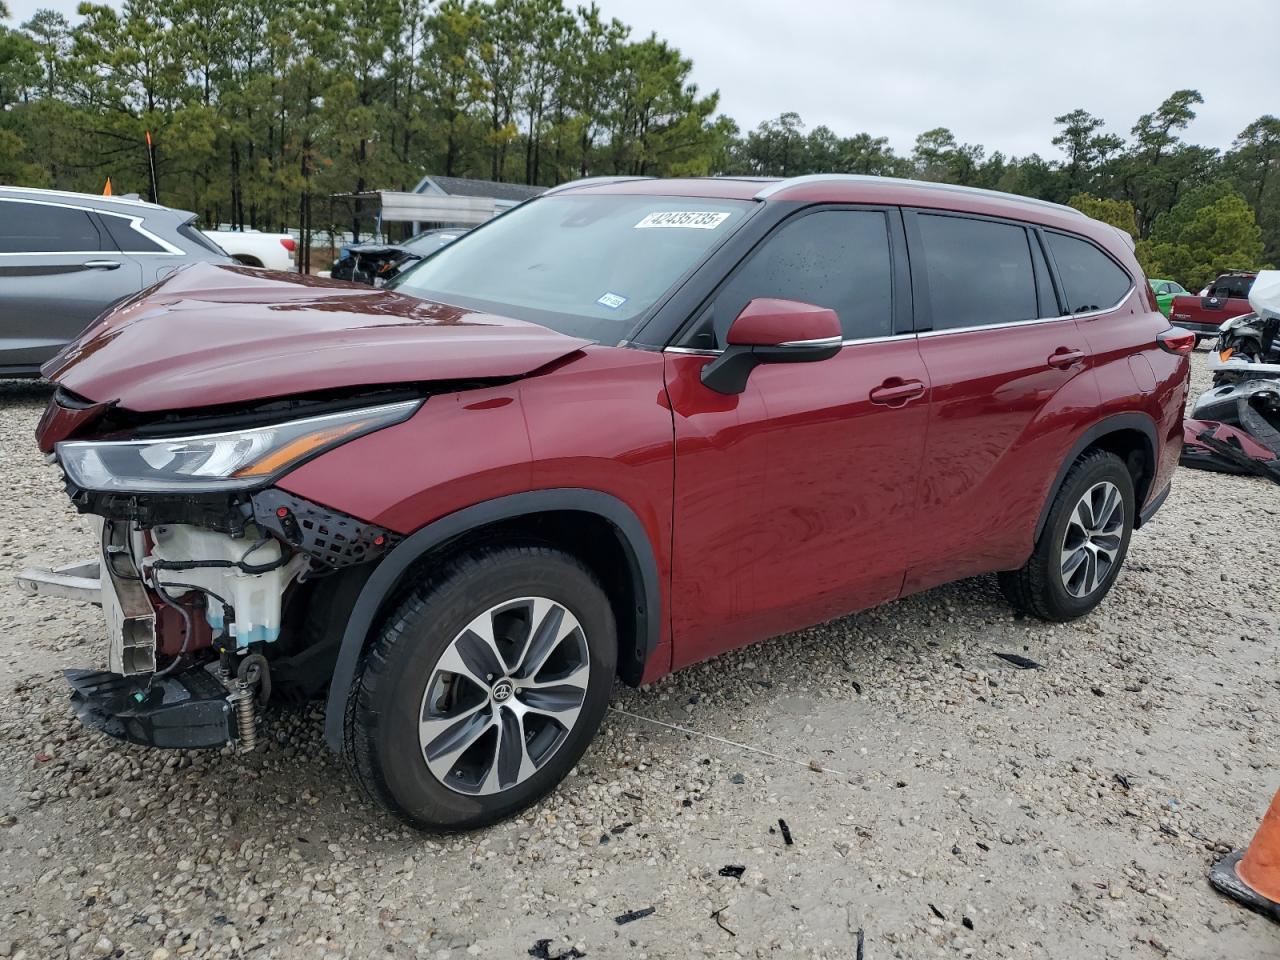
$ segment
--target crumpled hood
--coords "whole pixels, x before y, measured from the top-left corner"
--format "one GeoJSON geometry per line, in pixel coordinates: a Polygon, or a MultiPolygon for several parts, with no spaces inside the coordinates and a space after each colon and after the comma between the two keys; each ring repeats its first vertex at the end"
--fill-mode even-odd
{"type": "Polygon", "coordinates": [[[222,405],[353,386],[522,376],[588,345],[590,341],[563,335],[542,326],[419,299],[389,291],[299,275],[200,262],[182,269],[100,318],[42,369],[44,376],[85,399],[100,403],[114,403],[139,412],[222,405]]]}

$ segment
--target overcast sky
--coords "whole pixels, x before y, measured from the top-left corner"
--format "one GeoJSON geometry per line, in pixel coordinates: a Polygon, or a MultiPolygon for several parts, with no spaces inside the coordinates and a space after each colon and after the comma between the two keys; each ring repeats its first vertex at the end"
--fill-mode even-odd
{"type": "MultiPolygon", "coordinates": [[[[694,64],[693,78],[704,91],[720,90],[720,109],[746,129],[790,109],[799,113],[809,128],[825,123],[841,136],[861,132],[886,136],[897,150],[908,153],[918,133],[937,126],[948,126],[958,139],[1010,154],[1055,156],[1053,117],[1081,107],[1107,120],[1109,130],[1127,137],[1135,120],[1178,88],[1197,88],[1206,100],[1186,138],[1224,149],[1249,122],[1266,113],[1280,113],[1280,84],[1275,80],[1274,51],[1251,54],[1250,37],[1274,44],[1280,36],[1280,0],[969,0],[596,0],[604,13],[631,25],[636,38],[653,31],[679,48],[694,64]]],[[[74,19],[76,0],[8,0],[18,23],[40,6],[53,6],[74,19]]]]}

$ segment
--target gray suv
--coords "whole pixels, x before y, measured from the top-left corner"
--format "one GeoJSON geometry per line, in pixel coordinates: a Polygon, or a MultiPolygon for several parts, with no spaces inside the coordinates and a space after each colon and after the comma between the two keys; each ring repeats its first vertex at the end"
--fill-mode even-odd
{"type": "Polygon", "coordinates": [[[39,376],[39,368],[113,303],[153,284],[185,264],[200,261],[231,263],[231,259],[191,225],[195,215],[134,199],[0,186],[0,377],[39,376]]]}

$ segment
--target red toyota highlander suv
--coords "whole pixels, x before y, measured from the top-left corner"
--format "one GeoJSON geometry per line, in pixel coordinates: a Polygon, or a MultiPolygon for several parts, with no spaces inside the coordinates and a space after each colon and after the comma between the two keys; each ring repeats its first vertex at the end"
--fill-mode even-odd
{"type": "Polygon", "coordinates": [[[97,589],[108,623],[107,670],[68,672],[80,718],[118,738],[159,746],[253,746],[261,704],[327,695],[326,736],[373,798],[413,824],[434,829],[472,828],[512,814],[549,792],[582,755],[603,717],[615,676],[636,685],[727,650],[972,575],[994,572],[1011,604],[1050,621],[1087,615],[1115,584],[1131,535],[1165,500],[1178,456],[1192,335],[1167,326],[1124,234],[1066,207],[986,191],[889,179],[814,175],[789,180],[608,178],[564,185],[483,225],[381,289],[228,266],[195,265],[113,309],[44,369],[58,389],[38,428],[39,445],[61,467],[72,502],[102,523],[97,589]]]}

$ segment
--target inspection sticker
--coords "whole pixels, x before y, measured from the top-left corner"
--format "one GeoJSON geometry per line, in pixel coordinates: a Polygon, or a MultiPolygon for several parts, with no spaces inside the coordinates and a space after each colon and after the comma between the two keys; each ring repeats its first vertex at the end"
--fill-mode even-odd
{"type": "Polygon", "coordinates": [[[635,225],[635,229],[654,228],[670,228],[715,229],[731,215],[727,212],[689,211],[665,211],[648,214],[635,225]]]}
{"type": "Polygon", "coordinates": [[[596,302],[610,309],[617,309],[627,302],[627,298],[614,293],[606,293],[596,300],[596,302]]]}

